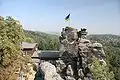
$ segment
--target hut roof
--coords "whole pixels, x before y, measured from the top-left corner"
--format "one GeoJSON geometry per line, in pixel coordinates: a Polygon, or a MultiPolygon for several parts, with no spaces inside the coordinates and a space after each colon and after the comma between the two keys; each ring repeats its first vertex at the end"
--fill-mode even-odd
{"type": "Polygon", "coordinates": [[[34,48],[37,44],[38,43],[34,43],[22,42],[21,46],[23,47],[21,48],[34,48]]]}

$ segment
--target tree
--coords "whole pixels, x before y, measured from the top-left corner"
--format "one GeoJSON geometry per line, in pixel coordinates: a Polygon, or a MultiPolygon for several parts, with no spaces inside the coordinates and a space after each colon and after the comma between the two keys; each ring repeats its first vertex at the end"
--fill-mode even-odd
{"type": "Polygon", "coordinates": [[[15,73],[20,67],[24,67],[27,65],[25,64],[31,61],[29,61],[30,59],[29,57],[25,57],[21,56],[21,48],[20,44],[24,39],[25,38],[23,30],[22,25],[20,25],[19,21],[15,20],[11,17],[4,18],[0,16],[0,50],[3,52],[1,52],[2,54],[0,62],[0,80],[16,80],[17,76],[15,73]]]}
{"type": "Polygon", "coordinates": [[[95,57],[93,57],[92,62],[93,60],[92,64],[91,68],[90,68],[93,74],[93,79],[96,80],[115,80],[114,77],[114,75],[112,71],[110,73],[109,70],[108,66],[102,63],[95,57]]]}
{"type": "Polygon", "coordinates": [[[109,46],[108,45],[105,49],[107,59],[109,62],[109,66],[111,70],[112,71],[113,71],[115,75],[115,79],[118,80],[120,80],[120,72],[119,74],[120,70],[120,47],[109,46]]]}

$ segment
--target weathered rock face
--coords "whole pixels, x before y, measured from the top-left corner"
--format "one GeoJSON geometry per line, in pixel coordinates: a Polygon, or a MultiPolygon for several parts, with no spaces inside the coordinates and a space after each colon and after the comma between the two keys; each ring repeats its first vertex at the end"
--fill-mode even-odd
{"type": "Polygon", "coordinates": [[[104,51],[102,47],[102,44],[96,42],[92,43],[91,41],[86,39],[86,33],[87,35],[86,29],[81,29],[81,31],[79,31],[76,29],[74,29],[70,27],[66,27],[61,33],[60,40],[61,46],[62,44],[60,51],[61,49],[62,57],[64,58],[63,61],[66,66],[66,68],[62,69],[60,72],[64,71],[62,74],[61,72],[63,78],[65,78],[67,80],[92,80],[92,74],[90,70],[90,68],[92,60],[91,61],[93,54],[96,57],[102,62],[106,64],[104,60],[105,55],[104,51]],[[65,72],[66,72],[67,73],[63,73],[65,72]]]}
{"type": "Polygon", "coordinates": [[[64,62],[62,61],[64,60],[56,60],[56,67],[57,73],[61,73],[62,71],[66,66],[64,62]]]}
{"type": "Polygon", "coordinates": [[[46,62],[42,62],[40,65],[40,67],[45,76],[44,75],[45,80],[93,80],[92,77],[92,72],[90,70],[92,59],[93,54],[96,57],[102,62],[105,64],[106,64],[104,60],[105,56],[104,49],[103,51],[102,44],[95,42],[94,43],[87,39],[86,38],[86,33],[87,35],[86,29],[81,29],[81,31],[79,31],[76,29],[69,27],[63,28],[63,31],[61,32],[61,36],[59,37],[61,45],[61,50],[60,48],[62,60],[56,60],[54,61],[55,65],[50,64],[52,63],[46,62]]]}
{"type": "Polygon", "coordinates": [[[56,67],[50,63],[48,62],[42,62],[40,65],[40,67],[44,75],[44,79],[47,80],[63,80],[60,76],[56,71],[56,67]]]}

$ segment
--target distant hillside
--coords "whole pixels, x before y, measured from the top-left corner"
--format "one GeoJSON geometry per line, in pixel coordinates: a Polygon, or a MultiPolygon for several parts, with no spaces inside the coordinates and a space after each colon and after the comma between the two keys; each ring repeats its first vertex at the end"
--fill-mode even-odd
{"type": "Polygon", "coordinates": [[[46,32],[44,33],[55,35],[59,36],[61,34],[58,32],[46,32]]]}
{"type": "Polygon", "coordinates": [[[59,40],[57,39],[59,39],[57,35],[49,34],[43,32],[33,31],[24,30],[26,36],[34,40],[33,41],[33,42],[37,42],[39,46],[38,47],[39,50],[59,50],[59,40]]]}
{"type": "MultiPolygon", "coordinates": [[[[59,47],[59,33],[51,33],[47,32],[47,33],[37,31],[33,31],[25,30],[25,35],[28,37],[33,39],[35,43],[36,41],[39,45],[38,49],[53,50],[51,49],[55,50],[57,49],[58,51],[59,47]],[[51,45],[51,48],[50,47],[51,45]]],[[[97,35],[93,34],[95,35],[88,35],[87,38],[93,41],[97,41],[101,43],[105,46],[111,46],[109,45],[116,47],[114,46],[119,47],[120,47],[120,36],[116,35],[106,34],[101,35],[97,35]]]]}
{"type": "Polygon", "coordinates": [[[111,46],[109,45],[116,47],[120,47],[120,36],[118,35],[106,34],[102,34],[104,35],[88,35],[88,39],[95,41],[97,41],[101,43],[105,46],[111,46]]]}

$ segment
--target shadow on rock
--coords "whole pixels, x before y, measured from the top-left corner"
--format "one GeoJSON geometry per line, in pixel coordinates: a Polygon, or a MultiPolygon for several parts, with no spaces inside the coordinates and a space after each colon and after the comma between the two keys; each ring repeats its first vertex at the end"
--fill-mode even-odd
{"type": "Polygon", "coordinates": [[[33,80],[44,80],[44,74],[42,72],[38,71],[37,71],[35,75],[35,79],[33,80]]]}

